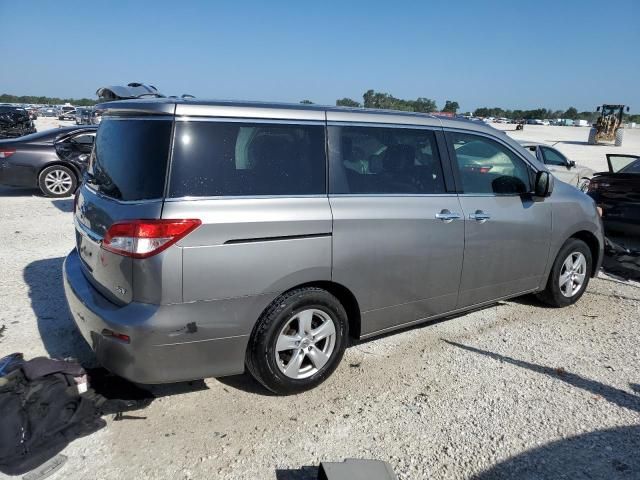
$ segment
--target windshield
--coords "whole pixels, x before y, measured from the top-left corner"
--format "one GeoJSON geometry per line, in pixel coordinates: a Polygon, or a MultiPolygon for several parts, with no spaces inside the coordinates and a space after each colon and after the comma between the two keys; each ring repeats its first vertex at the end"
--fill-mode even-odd
{"type": "Polygon", "coordinates": [[[172,124],[171,120],[141,119],[120,119],[111,118],[103,120],[96,136],[95,145],[88,173],[87,183],[101,193],[117,200],[130,201],[157,199],[163,197],[172,124]]]}
{"type": "Polygon", "coordinates": [[[604,116],[613,115],[617,115],[620,109],[616,107],[604,106],[602,108],[602,115],[604,116]]]}

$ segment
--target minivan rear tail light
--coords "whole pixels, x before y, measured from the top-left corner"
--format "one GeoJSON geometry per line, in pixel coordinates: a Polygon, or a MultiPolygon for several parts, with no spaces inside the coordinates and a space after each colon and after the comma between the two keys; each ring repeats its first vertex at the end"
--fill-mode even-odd
{"type": "Polygon", "coordinates": [[[0,148],[0,159],[6,159],[8,158],[16,152],[16,150],[11,148],[5,148],[7,147],[3,148],[0,148]]]}
{"type": "Polygon", "coordinates": [[[201,219],[165,219],[161,220],[133,220],[113,223],[103,238],[102,248],[118,255],[135,258],[147,258],[157,254],[169,247],[201,225],[201,219]]]}

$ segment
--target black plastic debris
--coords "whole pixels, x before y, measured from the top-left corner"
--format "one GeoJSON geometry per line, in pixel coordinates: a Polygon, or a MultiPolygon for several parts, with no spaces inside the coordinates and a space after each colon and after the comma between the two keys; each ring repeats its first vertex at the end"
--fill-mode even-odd
{"type": "Polygon", "coordinates": [[[15,353],[0,359],[0,472],[10,475],[19,475],[32,471],[34,480],[44,478],[61,466],[53,460],[73,440],[94,433],[107,425],[101,416],[116,414],[115,420],[145,420],[146,417],[127,415],[122,413],[145,408],[155,399],[152,393],[102,369],[85,370],[74,360],[57,360],[41,357],[25,361],[20,353],[15,353]]]}
{"type": "Polygon", "coordinates": [[[602,268],[605,273],[624,280],[640,281],[640,240],[622,237],[605,237],[605,253],[602,268]]]}
{"type": "Polygon", "coordinates": [[[99,410],[102,415],[116,414],[114,420],[143,419],[147,417],[136,417],[124,415],[122,413],[145,408],[156,398],[151,392],[115,375],[103,368],[86,369],[89,380],[89,383],[99,410]]]}
{"type": "Polygon", "coordinates": [[[20,475],[39,467],[59,453],[73,440],[93,433],[106,425],[93,401],[82,393],[87,390],[86,375],[78,363],[40,358],[15,364],[0,379],[0,462],[0,472],[10,475],[20,475]]]}

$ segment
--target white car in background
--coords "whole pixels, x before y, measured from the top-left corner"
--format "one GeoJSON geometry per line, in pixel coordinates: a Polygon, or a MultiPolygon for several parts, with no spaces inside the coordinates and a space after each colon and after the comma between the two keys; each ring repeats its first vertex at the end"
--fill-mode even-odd
{"type": "Polygon", "coordinates": [[[579,165],[574,161],[569,159],[558,150],[549,145],[542,143],[526,141],[520,141],[521,145],[535,156],[546,165],[550,172],[559,180],[569,184],[585,192],[595,171],[587,167],[579,165]]]}
{"type": "Polygon", "coordinates": [[[66,104],[66,105],[61,106],[58,111],[58,119],[61,120],[75,120],[76,112],[76,108],[70,104],[66,104]]]}

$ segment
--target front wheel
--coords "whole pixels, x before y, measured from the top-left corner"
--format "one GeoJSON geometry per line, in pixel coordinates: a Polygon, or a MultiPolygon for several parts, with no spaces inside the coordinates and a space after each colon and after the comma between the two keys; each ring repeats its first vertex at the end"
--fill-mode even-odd
{"type": "Polygon", "coordinates": [[[40,174],[39,179],[39,185],[40,189],[45,196],[50,197],[59,198],[69,196],[75,192],[77,185],[77,179],[75,173],[67,167],[60,165],[54,165],[44,169],[40,174]]]}
{"type": "Polygon", "coordinates": [[[277,394],[284,395],[298,393],[316,387],[329,377],[341,361],[348,340],[348,322],[346,313],[340,302],[328,292],[319,288],[310,287],[293,290],[277,298],[263,314],[255,327],[248,345],[246,364],[251,375],[268,389],[277,394]]]}
{"type": "Polygon", "coordinates": [[[567,306],[577,302],[584,293],[588,285],[592,268],[592,257],[590,249],[584,241],[572,237],[561,248],[553,264],[545,290],[538,294],[538,298],[551,306],[559,308],[567,306]]]}

